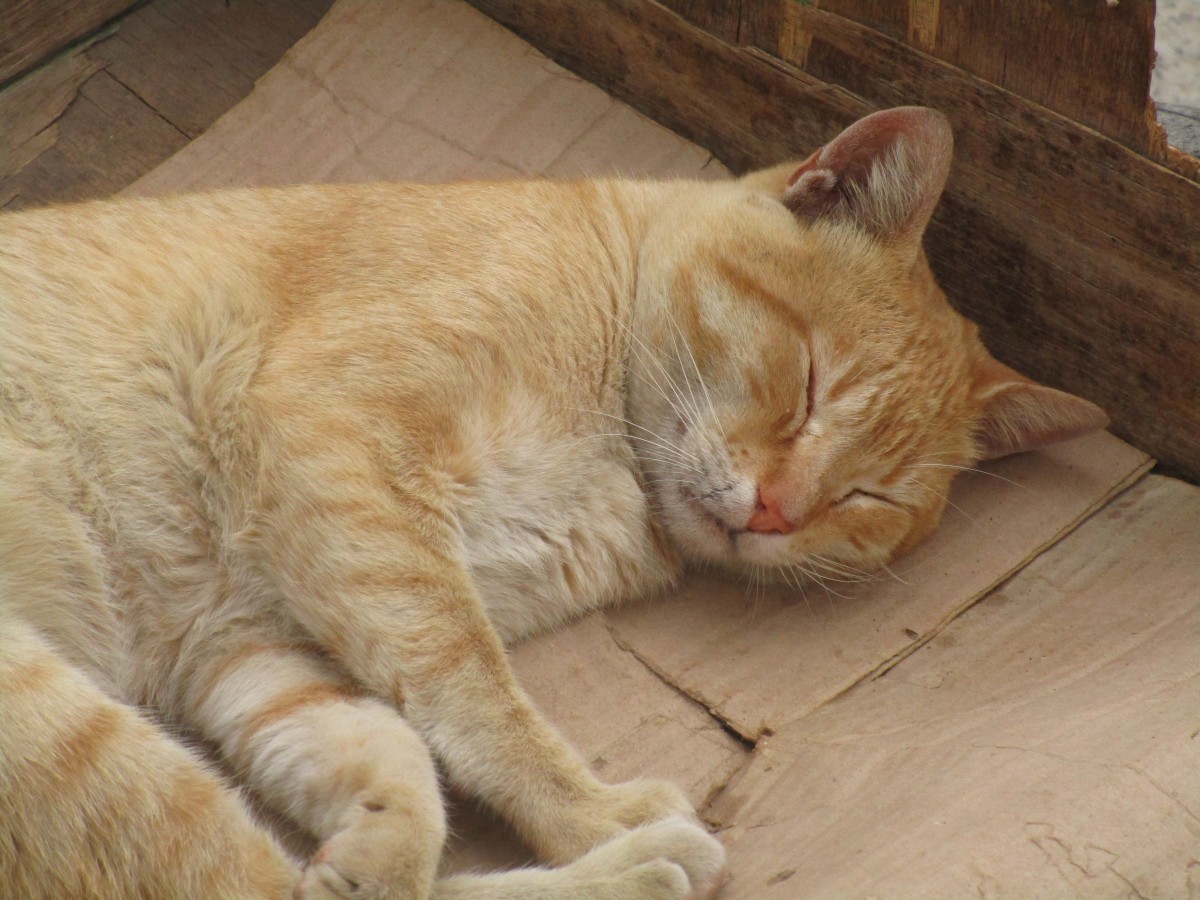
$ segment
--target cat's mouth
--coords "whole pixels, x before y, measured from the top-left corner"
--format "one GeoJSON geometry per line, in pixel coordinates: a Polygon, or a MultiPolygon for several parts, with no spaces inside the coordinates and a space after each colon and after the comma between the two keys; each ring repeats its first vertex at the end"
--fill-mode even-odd
{"type": "Polygon", "coordinates": [[[745,533],[745,529],[735,527],[727,522],[718,514],[714,512],[704,503],[703,499],[686,486],[681,486],[678,490],[679,496],[685,507],[692,511],[703,524],[731,550],[736,546],[737,537],[741,534],[745,533]]]}
{"type": "Polygon", "coordinates": [[[786,553],[786,535],[757,533],[745,527],[733,525],[692,489],[685,485],[679,485],[674,493],[682,509],[686,510],[691,522],[689,529],[695,547],[705,557],[714,561],[722,560],[727,563],[742,562],[771,566],[781,563],[780,553],[786,553]]]}

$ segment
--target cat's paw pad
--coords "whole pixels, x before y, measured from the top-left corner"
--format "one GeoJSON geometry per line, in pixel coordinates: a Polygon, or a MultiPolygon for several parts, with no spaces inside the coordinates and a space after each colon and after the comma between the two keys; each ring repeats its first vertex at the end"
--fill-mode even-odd
{"type": "Polygon", "coordinates": [[[700,826],[684,819],[672,818],[635,829],[595,849],[565,869],[582,884],[590,881],[616,878],[622,884],[630,882],[630,896],[649,896],[671,898],[710,898],[718,891],[725,878],[725,852],[723,846],[700,826]],[[631,890],[636,884],[640,890],[631,890]]]}

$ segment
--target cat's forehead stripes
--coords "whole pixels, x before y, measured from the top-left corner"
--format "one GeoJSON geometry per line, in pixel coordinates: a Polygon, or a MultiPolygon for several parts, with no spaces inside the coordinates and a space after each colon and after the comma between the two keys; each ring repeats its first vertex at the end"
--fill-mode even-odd
{"type": "Polygon", "coordinates": [[[795,305],[764,284],[762,280],[728,256],[709,251],[702,259],[719,280],[743,298],[752,300],[778,320],[786,324],[793,330],[792,339],[803,338],[807,335],[809,324],[795,305]]]}
{"type": "MultiPolygon", "coordinates": [[[[692,267],[681,267],[676,273],[673,288],[676,297],[682,301],[679,305],[680,326],[691,350],[699,362],[711,361],[724,357],[727,343],[718,330],[705,319],[702,312],[702,285],[692,267]]],[[[664,346],[671,346],[670,336],[665,336],[664,346]]]]}

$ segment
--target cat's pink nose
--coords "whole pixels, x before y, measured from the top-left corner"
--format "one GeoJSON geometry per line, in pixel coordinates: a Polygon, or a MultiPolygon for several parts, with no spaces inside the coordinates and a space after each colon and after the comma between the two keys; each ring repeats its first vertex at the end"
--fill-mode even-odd
{"type": "Polygon", "coordinates": [[[760,490],[756,509],[745,526],[748,531],[761,534],[790,534],[795,530],[795,526],[783,513],[776,498],[769,493],[764,493],[760,490]]]}

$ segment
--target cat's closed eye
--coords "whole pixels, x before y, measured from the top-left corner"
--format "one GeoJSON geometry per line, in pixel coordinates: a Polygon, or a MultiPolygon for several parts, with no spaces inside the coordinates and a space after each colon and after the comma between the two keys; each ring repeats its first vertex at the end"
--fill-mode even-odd
{"type": "Polygon", "coordinates": [[[802,408],[798,409],[789,427],[789,432],[785,440],[793,441],[805,434],[812,423],[816,385],[816,381],[812,351],[807,354],[807,370],[804,394],[802,398],[802,408]]]}
{"type": "Polygon", "coordinates": [[[880,493],[862,488],[852,488],[839,496],[831,505],[835,507],[844,507],[856,504],[866,505],[876,503],[892,506],[898,505],[894,500],[880,493]]]}

